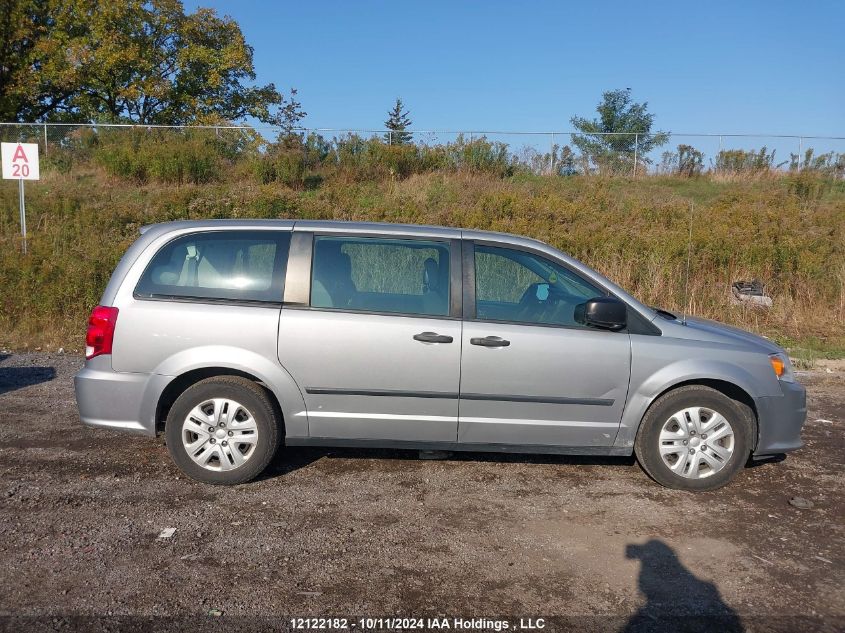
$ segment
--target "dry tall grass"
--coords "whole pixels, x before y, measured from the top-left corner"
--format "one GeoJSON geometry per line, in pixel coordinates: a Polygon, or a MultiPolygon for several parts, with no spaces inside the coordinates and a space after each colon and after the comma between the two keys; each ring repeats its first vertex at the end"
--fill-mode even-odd
{"type": "Polygon", "coordinates": [[[111,176],[93,162],[61,172],[46,170],[43,181],[26,185],[31,251],[25,258],[19,253],[17,187],[7,181],[0,189],[0,345],[9,347],[62,346],[79,349],[88,311],[95,305],[118,259],[144,224],[186,218],[323,218],[436,224],[510,232],[542,239],[593,266],[649,304],[682,312],[690,203],[694,202],[693,251],[686,308],[687,312],[736,324],[796,345],[829,354],[845,354],[845,182],[826,179],[802,182],[797,175],[737,180],[712,177],[688,178],[656,176],[638,178],[500,176],[459,171],[420,173],[401,180],[360,181],[339,176],[324,180],[316,190],[295,190],[276,182],[264,184],[242,174],[203,184],[136,184],[111,176]],[[752,278],[763,280],[775,306],[764,313],[731,304],[730,282],[752,278]]]}

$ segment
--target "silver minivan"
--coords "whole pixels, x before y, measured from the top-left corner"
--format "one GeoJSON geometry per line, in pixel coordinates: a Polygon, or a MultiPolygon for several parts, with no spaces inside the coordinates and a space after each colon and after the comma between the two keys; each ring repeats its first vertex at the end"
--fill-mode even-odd
{"type": "Polygon", "coordinates": [[[648,307],[591,269],[540,241],[505,234],[427,226],[309,221],[211,220],[174,222],[147,226],[119,263],[88,323],[85,366],[74,379],[80,415],[86,425],[154,435],[163,432],[173,461],[190,477],[213,484],[243,483],[262,473],[282,443],[288,446],[385,447],[416,449],[636,456],[646,472],[663,486],[706,491],[726,484],[749,460],[798,449],[806,411],[804,388],[796,382],[787,354],[774,343],[745,331],[648,307]]]}

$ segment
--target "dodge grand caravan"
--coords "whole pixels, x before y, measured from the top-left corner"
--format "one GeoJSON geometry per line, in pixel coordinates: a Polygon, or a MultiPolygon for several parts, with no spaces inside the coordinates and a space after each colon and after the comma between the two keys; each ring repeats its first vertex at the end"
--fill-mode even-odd
{"type": "Polygon", "coordinates": [[[336,222],[215,220],[165,223],[146,227],[118,265],[88,324],[85,365],[74,380],[81,420],[87,425],[151,435],[163,433],[173,461],[189,476],[208,483],[235,484],[253,479],[268,465],[280,444],[604,455],[635,455],[646,472],[662,485],[693,490],[714,489],[727,483],[748,460],[797,449],[806,412],[804,388],[796,382],[786,353],[767,339],[710,321],[682,318],[644,305],[590,268],[541,242],[512,235],[437,227],[336,222]]]}

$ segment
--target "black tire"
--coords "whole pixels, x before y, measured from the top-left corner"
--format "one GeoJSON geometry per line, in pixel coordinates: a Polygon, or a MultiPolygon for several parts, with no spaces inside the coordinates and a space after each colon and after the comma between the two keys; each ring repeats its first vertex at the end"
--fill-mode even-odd
{"type": "Polygon", "coordinates": [[[650,477],[662,485],[670,488],[694,491],[705,491],[717,489],[731,481],[747,462],[753,444],[754,412],[745,404],[732,399],[715,389],[701,385],[690,385],[675,389],[659,397],[648,409],[639,428],[634,448],[639,464],[650,477]],[[734,451],[721,469],[708,476],[699,478],[688,478],[673,472],[660,455],[660,434],[664,423],[678,411],[695,406],[706,407],[719,412],[730,424],[734,432],[734,451]]]}
{"type": "Polygon", "coordinates": [[[275,455],[281,440],[281,424],[265,389],[253,381],[235,376],[219,376],[206,379],[192,385],[179,396],[170,409],[166,422],[165,433],[168,450],[175,464],[187,475],[193,479],[206,483],[218,485],[233,485],[250,481],[263,472],[275,455]],[[258,437],[253,451],[243,464],[229,470],[210,470],[194,462],[186,450],[181,437],[183,423],[193,408],[211,398],[229,398],[239,403],[248,410],[256,424],[258,437]]]}

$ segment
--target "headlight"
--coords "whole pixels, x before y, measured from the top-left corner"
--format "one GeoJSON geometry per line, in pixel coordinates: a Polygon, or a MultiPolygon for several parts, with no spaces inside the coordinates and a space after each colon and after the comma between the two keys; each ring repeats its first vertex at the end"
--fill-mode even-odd
{"type": "Polygon", "coordinates": [[[773,370],[778,379],[787,382],[794,382],[794,375],[789,358],[786,354],[782,353],[768,355],[773,370]]]}

